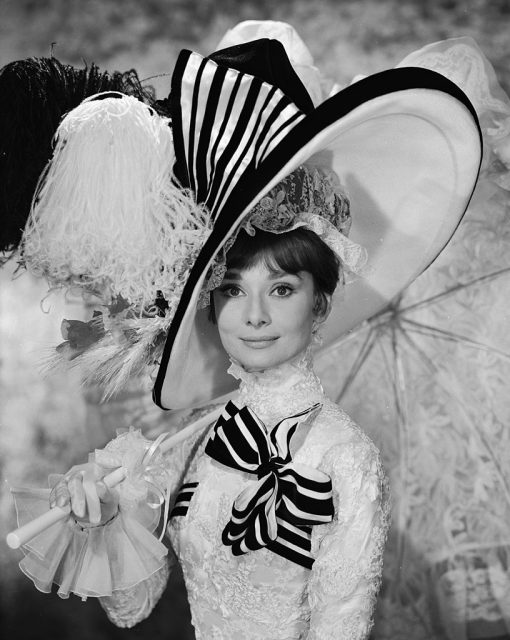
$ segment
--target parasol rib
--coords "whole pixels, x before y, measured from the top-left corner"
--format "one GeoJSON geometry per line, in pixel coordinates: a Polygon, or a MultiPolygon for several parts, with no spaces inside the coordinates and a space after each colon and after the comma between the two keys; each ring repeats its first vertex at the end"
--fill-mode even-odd
{"type": "Polygon", "coordinates": [[[366,361],[374,347],[377,334],[371,327],[359,351],[355,361],[341,389],[336,398],[336,402],[339,403],[350,387],[358,373],[366,361]]]}
{"type": "Polygon", "coordinates": [[[485,343],[474,340],[466,336],[437,327],[435,327],[406,318],[401,318],[402,325],[411,325],[412,328],[408,328],[409,331],[430,337],[447,340],[457,343],[463,344],[483,351],[493,353],[506,359],[510,359],[510,354],[485,343]]]}
{"type": "Polygon", "coordinates": [[[508,267],[503,269],[484,275],[464,283],[459,283],[435,295],[405,307],[401,307],[400,312],[405,313],[416,310],[423,307],[437,302],[444,298],[456,293],[461,290],[466,289],[477,284],[500,277],[501,276],[510,273],[510,267],[508,267]]]}

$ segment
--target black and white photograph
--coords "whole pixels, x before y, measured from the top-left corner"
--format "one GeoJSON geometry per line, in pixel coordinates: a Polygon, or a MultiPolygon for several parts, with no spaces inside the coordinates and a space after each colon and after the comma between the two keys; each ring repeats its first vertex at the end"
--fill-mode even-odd
{"type": "Polygon", "coordinates": [[[0,0],[0,635],[12,640],[510,640],[510,3],[505,0],[257,0],[0,0]]]}

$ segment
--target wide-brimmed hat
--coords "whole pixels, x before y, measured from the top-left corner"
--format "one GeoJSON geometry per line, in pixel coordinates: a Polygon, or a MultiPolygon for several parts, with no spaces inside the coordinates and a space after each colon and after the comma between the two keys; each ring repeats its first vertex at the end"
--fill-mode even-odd
{"type": "Polygon", "coordinates": [[[350,239],[366,248],[370,265],[365,275],[346,286],[341,296],[334,296],[332,311],[324,327],[324,348],[368,318],[381,311],[432,262],[448,242],[467,208],[480,168],[482,145],[476,114],[466,95],[443,75],[421,68],[400,68],[377,73],[352,84],[315,106],[289,61],[282,44],[269,38],[227,48],[207,57],[186,50],[180,53],[173,75],[169,100],[176,160],[175,173],[184,188],[191,190],[213,215],[212,231],[191,266],[170,326],[153,391],[154,401],[163,408],[181,408],[203,404],[234,389],[236,381],[226,374],[228,359],[207,309],[199,309],[200,292],[216,258],[261,198],[301,165],[313,164],[318,156],[327,156],[329,165],[349,195],[352,220],[350,239]]]}

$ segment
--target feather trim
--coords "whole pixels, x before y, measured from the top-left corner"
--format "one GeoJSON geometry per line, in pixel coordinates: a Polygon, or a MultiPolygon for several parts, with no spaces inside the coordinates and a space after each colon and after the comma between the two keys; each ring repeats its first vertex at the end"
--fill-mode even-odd
{"type": "Polygon", "coordinates": [[[169,320],[163,317],[112,317],[104,319],[109,328],[104,327],[102,313],[95,311],[93,319],[87,323],[78,321],[63,320],[63,336],[67,339],[53,350],[43,366],[43,371],[74,368],[78,369],[84,384],[99,384],[103,390],[103,401],[117,394],[135,377],[146,376],[157,363],[162,352],[169,320]],[[81,335],[77,338],[76,324],[80,329],[81,335]],[[69,325],[75,328],[70,336],[69,325]]]}

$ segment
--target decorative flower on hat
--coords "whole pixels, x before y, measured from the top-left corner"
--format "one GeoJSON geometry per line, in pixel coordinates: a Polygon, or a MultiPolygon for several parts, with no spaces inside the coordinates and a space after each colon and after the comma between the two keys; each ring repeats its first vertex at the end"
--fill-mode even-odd
{"type": "Polygon", "coordinates": [[[285,178],[254,206],[244,226],[248,229],[252,226],[263,230],[277,233],[287,231],[296,226],[304,214],[321,216],[327,220],[341,233],[347,236],[351,222],[349,201],[346,195],[340,191],[338,185],[335,191],[333,184],[334,177],[331,171],[321,170],[317,167],[302,165],[285,178]]]}

